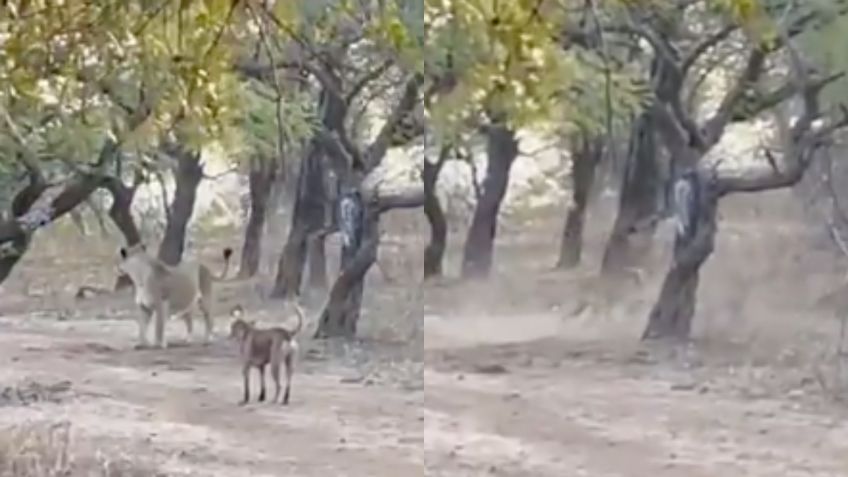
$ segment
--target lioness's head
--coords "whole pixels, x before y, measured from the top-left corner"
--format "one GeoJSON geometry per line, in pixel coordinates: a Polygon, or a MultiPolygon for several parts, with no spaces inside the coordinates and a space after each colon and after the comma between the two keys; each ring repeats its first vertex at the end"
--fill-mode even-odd
{"type": "Polygon", "coordinates": [[[127,247],[122,247],[119,252],[120,254],[120,261],[117,267],[120,274],[124,274],[132,278],[138,277],[140,273],[149,268],[149,258],[144,244],[140,243],[127,247]]]}

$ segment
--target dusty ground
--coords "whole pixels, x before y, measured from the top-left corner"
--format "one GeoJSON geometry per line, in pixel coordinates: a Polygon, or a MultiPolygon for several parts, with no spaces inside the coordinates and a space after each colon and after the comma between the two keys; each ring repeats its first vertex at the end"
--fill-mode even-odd
{"type": "Polygon", "coordinates": [[[0,413],[4,426],[42,419],[70,421],[79,448],[74,453],[96,448],[108,456],[129,456],[148,463],[166,475],[229,476],[325,476],[408,475],[421,470],[421,376],[403,376],[388,369],[390,356],[382,363],[374,363],[377,353],[358,362],[354,352],[327,350],[307,344],[294,384],[292,406],[261,404],[238,407],[240,388],[234,350],[223,341],[206,348],[196,345],[172,348],[166,352],[132,350],[131,322],[88,321],[56,322],[33,320],[23,324],[14,316],[0,321],[0,362],[6,363],[0,374],[0,382],[25,389],[28,381],[50,386],[69,381],[70,390],[55,394],[58,402],[37,402],[21,408],[15,395],[6,403],[14,412],[0,413]]]}
{"type": "MultiPolygon", "coordinates": [[[[746,396],[721,379],[699,379],[691,370],[667,368],[644,350],[611,351],[595,345],[576,346],[558,338],[534,337],[527,327],[553,331],[559,327],[550,319],[536,317],[511,326],[506,318],[496,324],[513,330],[521,341],[488,345],[452,344],[448,349],[431,349],[425,374],[425,456],[433,476],[557,476],[568,475],[637,477],[651,475],[673,477],[731,475],[760,476],[848,476],[848,428],[841,413],[808,410],[800,393],[788,396],[746,396]]],[[[452,325],[444,325],[442,332],[450,336],[452,325]]]]}
{"type": "MultiPolygon", "coordinates": [[[[369,339],[353,344],[320,344],[305,338],[291,407],[257,404],[239,408],[240,388],[233,347],[223,339],[210,346],[177,346],[165,352],[132,350],[135,331],[125,296],[72,308],[66,299],[50,290],[88,275],[59,248],[44,247],[0,293],[0,407],[0,459],[10,457],[8,441],[23,429],[45,423],[70,422],[69,452],[79,461],[95,459],[102,468],[121,461],[137,471],[94,475],[288,476],[526,476],[531,477],[592,476],[848,476],[848,426],[831,360],[835,322],[826,312],[810,308],[817,288],[834,278],[833,259],[810,255],[810,243],[793,235],[794,225],[768,222],[782,231],[767,245],[748,219],[725,223],[716,258],[705,272],[695,343],[685,348],[642,347],[637,340],[655,285],[606,303],[591,272],[555,273],[545,270],[552,261],[551,231],[511,237],[508,226],[498,252],[498,278],[488,285],[435,285],[420,289],[401,272],[406,266],[419,271],[417,259],[385,260],[386,271],[400,280],[390,284],[375,271],[363,330],[369,339]]],[[[399,240],[398,255],[420,256],[418,242],[399,240]]],[[[176,340],[183,339],[183,326],[173,323],[168,332],[176,340]]],[[[592,231],[589,241],[603,244],[592,231]]]]}

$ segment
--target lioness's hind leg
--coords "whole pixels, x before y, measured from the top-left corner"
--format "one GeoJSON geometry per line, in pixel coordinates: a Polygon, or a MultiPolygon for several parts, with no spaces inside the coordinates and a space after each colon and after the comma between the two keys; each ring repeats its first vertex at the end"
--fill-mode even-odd
{"type": "Polygon", "coordinates": [[[147,336],[147,332],[149,327],[149,323],[153,313],[152,309],[143,305],[139,305],[140,314],[137,319],[138,329],[138,339],[137,348],[144,348],[149,347],[149,342],[147,336]]]}
{"type": "Polygon", "coordinates": [[[208,344],[213,335],[214,331],[214,322],[210,312],[208,304],[205,298],[200,298],[198,301],[198,307],[202,314],[205,326],[205,330],[204,343],[208,344]]]}
{"type": "Polygon", "coordinates": [[[281,392],[280,369],[280,364],[279,359],[271,361],[271,374],[275,387],[275,393],[273,398],[272,403],[277,403],[279,400],[281,392]]]}
{"type": "Polygon", "coordinates": [[[167,348],[167,343],[165,339],[165,325],[170,313],[169,306],[167,302],[164,300],[157,305],[155,313],[155,322],[154,326],[155,330],[155,338],[156,346],[160,348],[167,348]]]}
{"type": "Polygon", "coordinates": [[[189,311],[181,314],[180,317],[184,322],[186,329],[186,341],[190,342],[193,335],[193,314],[189,311]]]}

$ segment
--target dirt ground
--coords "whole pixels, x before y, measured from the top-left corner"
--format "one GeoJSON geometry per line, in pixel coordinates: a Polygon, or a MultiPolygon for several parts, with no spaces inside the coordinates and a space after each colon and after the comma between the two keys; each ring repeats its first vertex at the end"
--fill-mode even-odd
{"type": "MultiPolygon", "coordinates": [[[[98,469],[129,469],[81,475],[268,476],[521,476],[535,477],[590,476],[848,476],[848,423],[832,355],[837,324],[829,313],[812,306],[818,291],[840,273],[831,256],[824,255],[796,222],[776,220],[758,208],[755,217],[780,230],[767,244],[749,215],[725,219],[717,255],[705,271],[695,341],[686,347],[643,346],[637,339],[656,284],[648,283],[638,292],[620,294],[613,304],[588,269],[569,273],[551,272],[555,228],[520,234],[506,226],[498,250],[496,278],[489,284],[436,284],[421,288],[408,269],[419,271],[420,240],[397,240],[381,258],[391,281],[376,270],[371,276],[360,343],[314,343],[305,333],[290,407],[260,403],[238,408],[240,384],[233,345],[222,338],[209,346],[179,345],[166,351],[134,350],[135,327],[127,295],[72,304],[67,298],[67,282],[76,285],[91,278],[63,247],[43,244],[0,293],[0,459],[14,459],[10,450],[33,449],[25,430],[69,422],[70,436],[64,444],[77,463],[94,459],[98,469]]],[[[271,321],[275,303],[256,303],[248,312],[271,321]]],[[[184,339],[184,327],[174,322],[167,329],[175,342],[184,339]]],[[[226,300],[239,300],[251,292],[240,289],[224,294],[226,300]]],[[[589,231],[589,241],[602,247],[601,232],[589,231]]],[[[219,333],[226,325],[226,317],[219,317],[219,333]]],[[[455,249],[448,261],[455,269],[455,249]]]]}

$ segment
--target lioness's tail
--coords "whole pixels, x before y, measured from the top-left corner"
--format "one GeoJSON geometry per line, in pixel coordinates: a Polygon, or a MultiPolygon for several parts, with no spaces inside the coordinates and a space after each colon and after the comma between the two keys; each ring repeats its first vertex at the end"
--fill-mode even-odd
{"type": "Polygon", "coordinates": [[[230,265],[230,260],[232,256],[233,251],[231,247],[224,248],[222,253],[224,260],[224,267],[221,272],[216,278],[217,281],[221,281],[225,279],[229,271],[230,265]]]}

